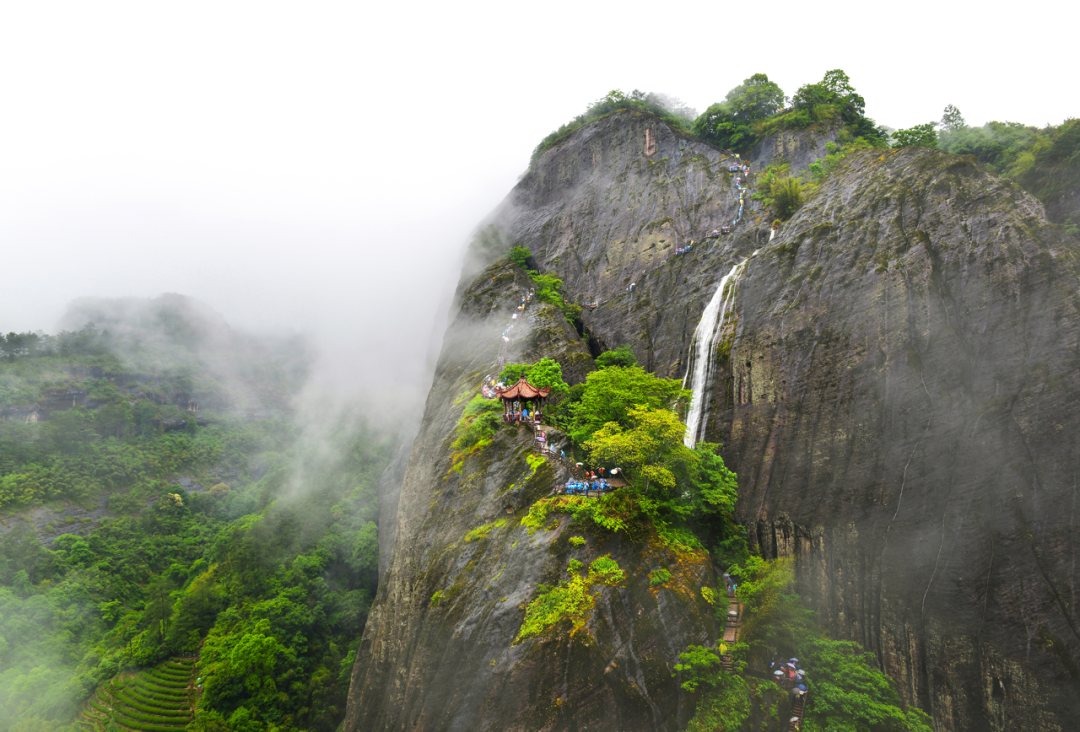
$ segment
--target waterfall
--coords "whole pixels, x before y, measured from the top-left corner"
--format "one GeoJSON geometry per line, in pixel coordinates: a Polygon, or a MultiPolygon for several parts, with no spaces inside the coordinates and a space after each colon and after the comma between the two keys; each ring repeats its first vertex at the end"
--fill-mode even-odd
{"type": "Polygon", "coordinates": [[[717,338],[722,330],[726,316],[734,304],[737,285],[750,259],[757,251],[734,266],[721,280],[712,298],[704,310],[693,336],[691,364],[683,380],[683,388],[691,388],[693,395],[686,421],[687,427],[683,443],[691,449],[703,437],[706,424],[705,404],[708,387],[713,375],[713,355],[717,338]]]}

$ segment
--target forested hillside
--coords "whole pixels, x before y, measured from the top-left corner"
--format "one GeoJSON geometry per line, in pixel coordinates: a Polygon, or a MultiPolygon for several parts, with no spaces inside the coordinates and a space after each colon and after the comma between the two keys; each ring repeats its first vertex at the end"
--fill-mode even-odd
{"type": "MultiPolygon", "coordinates": [[[[92,315],[97,321],[53,336],[29,333],[4,335],[0,363],[0,693],[0,730],[41,731],[68,729],[98,685],[175,657],[198,657],[188,703],[197,710],[192,723],[199,729],[335,729],[342,717],[351,657],[377,582],[378,555],[374,487],[386,460],[389,442],[344,409],[321,424],[301,424],[291,408],[307,371],[303,341],[273,341],[242,336],[193,301],[168,295],[152,302],[80,302],[66,320],[92,315]]],[[[159,719],[142,713],[148,729],[159,719]]]]}

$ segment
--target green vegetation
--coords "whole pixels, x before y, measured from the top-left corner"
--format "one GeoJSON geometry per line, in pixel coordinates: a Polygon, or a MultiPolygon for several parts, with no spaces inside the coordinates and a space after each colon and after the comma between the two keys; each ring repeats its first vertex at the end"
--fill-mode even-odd
{"type": "Polygon", "coordinates": [[[569,542],[575,547],[579,547],[583,546],[587,543],[586,539],[580,536],[574,536],[569,538],[569,542]]]}
{"type": "Polygon", "coordinates": [[[526,248],[518,246],[513,246],[506,255],[515,263],[527,271],[535,287],[535,296],[537,300],[557,307],[561,310],[568,321],[572,322],[579,318],[583,308],[576,303],[569,302],[563,292],[564,282],[552,275],[544,275],[528,267],[528,262],[531,257],[531,252],[526,248]]]}
{"type": "Polygon", "coordinates": [[[727,93],[724,101],[710,106],[693,124],[693,133],[700,138],[723,148],[739,151],[749,150],[758,139],[753,126],[783,110],[785,100],[783,92],[779,86],[770,80],[766,74],[759,73],[753,75],[727,93]]]}
{"type": "Polygon", "coordinates": [[[719,679],[719,673],[721,662],[721,656],[727,653],[727,646],[721,643],[716,649],[694,645],[690,645],[687,650],[679,655],[681,663],[674,665],[674,669],[682,675],[683,679],[681,686],[687,691],[696,692],[699,685],[703,683],[715,685],[719,679]]]}
{"type": "Polygon", "coordinates": [[[502,424],[502,407],[499,401],[486,399],[481,395],[476,395],[466,406],[456,428],[458,436],[452,444],[454,467],[459,468],[466,457],[490,443],[494,435],[502,424]]]}
{"type": "Polygon", "coordinates": [[[578,399],[566,406],[569,416],[565,426],[575,443],[581,445],[590,439],[594,433],[612,421],[626,428],[630,426],[629,409],[640,406],[655,409],[679,407],[680,403],[689,399],[689,392],[682,389],[680,380],[674,379],[661,379],[636,365],[621,367],[613,365],[589,374],[578,399]]]}
{"type": "Polygon", "coordinates": [[[685,426],[671,409],[686,401],[687,394],[676,379],[661,379],[635,365],[623,366],[613,364],[589,374],[583,388],[571,390],[571,397],[559,410],[560,424],[591,466],[619,467],[629,487],[594,498],[561,495],[535,502],[521,522],[532,533],[545,527],[550,513],[570,513],[576,521],[586,521],[605,531],[624,532],[636,539],[653,532],[661,544],[678,551],[690,551],[712,545],[729,557],[741,558],[746,548],[730,518],[736,495],[735,477],[716,453],[717,446],[701,442],[693,451],[682,444],[685,426]]]}
{"type": "Polygon", "coordinates": [[[571,634],[584,625],[595,603],[598,592],[592,589],[598,586],[617,586],[625,580],[623,571],[614,560],[606,555],[593,561],[589,568],[588,574],[584,576],[577,573],[584,565],[579,562],[576,569],[572,563],[568,570],[573,575],[569,581],[563,581],[553,587],[540,585],[538,594],[527,606],[524,620],[515,642],[539,635],[564,620],[572,621],[571,634]]]}
{"type": "Polygon", "coordinates": [[[595,363],[598,369],[603,369],[609,367],[617,367],[626,368],[637,365],[637,359],[633,352],[629,346],[623,346],[617,349],[607,351],[601,354],[595,359],[595,363]]]}
{"type": "Polygon", "coordinates": [[[958,110],[950,104],[946,109],[940,125],[942,129],[938,134],[940,148],[952,153],[973,155],[992,171],[1016,181],[1043,201],[1048,202],[1066,192],[1080,187],[1080,119],[1068,119],[1062,125],[1037,128],[1011,122],[990,122],[981,127],[969,127],[958,110]]]}
{"type": "MultiPolygon", "coordinates": [[[[872,654],[864,653],[856,643],[831,640],[823,636],[791,587],[793,580],[793,564],[790,557],[767,562],[754,556],[729,570],[739,581],[739,595],[745,606],[739,644],[729,650],[739,671],[752,659],[762,668],[777,649],[785,656],[797,656],[806,670],[810,693],[803,730],[880,730],[884,732],[930,732],[930,719],[918,709],[903,706],[892,680],[878,669],[872,654]]],[[[703,684],[707,689],[687,730],[737,729],[748,719],[755,699],[761,704],[765,695],[780,689],[770,682],[759,682],[719,670],[719,657],[723,652],[692,645],[679,658],[683,662],[675,667],[682,675],[684,689],[694,690],[703,684]]],[[[718,609],[718,617],[728,609],[722,602],[718,609]]]]}
{"type": "Polygon", "coordinates": [[[783,221],[789,219],[801,206],[803,202],[803,184],[798,177],[786,176],[775,181],[770,189],[772,200],[771,207],[777,218],[783,221]]]}
{"type": "MultiPolygon", "coordinates": [[[[244,373],[249,356],[185,348],[185,338],[205,346],[183,312],[164,313],[166,323],[140,336],[138,329],[113,337],[93,327],[33,343],[6,335],[0,377],[6,404],[38,409],[44,421],[0,423],[0,492],[7,531],[0,539],[0,730],[65,730],[85,699],[87,717],[104,714],[127,729],[183,729],[177,710],[189,707],[177,686],[189,661],[162,663],[167,658],[202,650],[195,674],[204,680],[193,729],[335,730],[342,717],[354,651],[375,590],[378,560],[376,483],[389,454],[388,441],[349,416],[324,427],[318,438],[300,442],[301,430],[283,416],[240,421],[200,409],[198,420],[174,404],[198,392],[206,402],[236,403],[235,386],[242,386],[216,376],[216,358],[244,373]],[[42,503],[58,517],[38,531],[12,511],[42,503]],[[94,509],[100,505],[109,513],[63,518],[72,508],[94,509]],[[71,392],[85,405],[71,408],[71,392]],[[41,343],[59,343],[51,353],[41,343]]],[[[271,351],[250,343],[250,359],[267,361],[247,373],[271,400],[295,391],[302,368],[275,361],[271,351]]]]}
{"type": "Polygon", "coordinates": [[[463,541],[467,543],[488,537],[494,529],[502,527],[506,524],[507,519],[502,518],[493,522],[481,525],[471,530],[463,537],[463,541]]]}
{"type": "Polygon", "coordinates": [[[802,86],[792,99],[790,108],[784,109],[785,98],[781,89],[764,74],[755,74],[727,93],[725,101],[711,106],[694,123],[692,132],[700,138],[724,148],[740,152],[747,152],[763,137],[787,130],[801,130],[815,126],[840,127],[843,140],[861,138],[869,144],[882,145],[887,138],[885,131],[864,115],[865,101],[851,85],[849,77],[839,68],[827,72],[821,82],[802,86]]]}
{"type": "Polygon", "coordinates": [[[827,155],[808,165],[808,177],[806,181],[790,174],[790,165],[786,163],[767,167],[758,177],[758,183],[752,197],[763,202],[773,213],[779,221],[784,221],[791,217],[801,206],[807,194],[815,189],[838,166],[840,162],[854,151],[879,146],[876,142],[872,143],[863,138],[858,138],[843,144],[832,142],[825,143],[827,155]]]}
{"type": "Polygon", "coordinates": [[[686,134],[695,114],[679,101],[662,94],[642,92],[636,89],[628,95],[619,90],[614,90],[595,102],[582,114],[545,137],[534,150],[530,162],[530,166],[546,151],[565,141],[577,130],[594,121],[621,111],[631,111],[650,114],[657,116],[678,132],[686,134]]]}
{"type": "Polygon", "coordinates": [[[891,679],[879,670],[873,654],[864,652],[857,643],[818,638],[806,643],[799,651],[803,666],[813,670],[813,692],[809,698],[805,730],[853,732],[860,730],[884,730],[899,732],[929,732],[932,728],[930,718],[918,708],[904,707],[891,679]]]}
{"type": "Polygon", "coordinates": [[[665,568],[659,568],[649,573],[650,585],[653,587],[664,584],[670,580],[672,576],[669,570],[665,568]]]}
{"type": "Polygon", "coordinates": [[[191,707],[198,695],[194,674],[194,660],[190,658],[176,658],[133,675],[121,674],[99,688],[83,708],[81,719],[89,724],[107,727],[110,722],[141,732],[176,732],[185,728],[192,718],[191,707]]]}
{"type": "Polygon", "coordinates": [[[498,380],[510,385],[517,382],[520,378],[525,377],[529,383],[538,388],[550,387],[552,391],[552,396],[569,392],[569,387],[563,379],[561,365],[557,362],[546,357],[533,364],[507,364],[499,375],[498,380]]]}
{"type": "Polygon", "coordinates": [[[938,147],[938,137],[935,129],[936,123],[930,122],[899,130],[893,133],[892,138],[893,146],[899,148],[913,146],[921,146],[934,148],[938,147]]]}

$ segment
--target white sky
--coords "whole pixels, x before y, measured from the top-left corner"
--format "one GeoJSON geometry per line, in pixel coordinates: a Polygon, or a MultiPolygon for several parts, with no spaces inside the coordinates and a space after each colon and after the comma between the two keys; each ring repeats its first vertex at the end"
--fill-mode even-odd
{"type": "Polygon", "coordinates": [[[438,301],[456,281],[461,248],[476,222],[513,187],[537,141],[612,88],[666,92],[702,110],[752,73],[765,72],[790,95],[831,68],[844,68],[876,121],[898,128],[937,119],[948,102],[958,106],[972,125],[1001,118],[1035,125],[1056,124],[1080,110],[1065,80],[1078,13],[1075,5],[1034,8],[918,2],[832,4],[770,2],[766,5],[555,2],[533,3],[164,3],[7,2],[0,11],[0,330],[53,329],[66,303],[78,295],[147,296],[176,291],[205,300],[238,326],[315,328],[338,335],[360,367],[379,377],[424,351],[438,301]]]}

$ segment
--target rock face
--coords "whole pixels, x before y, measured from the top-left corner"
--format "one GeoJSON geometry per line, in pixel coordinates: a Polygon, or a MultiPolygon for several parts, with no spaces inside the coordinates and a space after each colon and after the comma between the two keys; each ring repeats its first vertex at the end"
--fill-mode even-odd
{"type": "Polygon", "coordinates": [[[987,174],[972,160],[925,149],[885,153],[867,151],[848,159],[750,266],[739,296],[737,337],[714,394],[727,460],[740,476],[739,518],[755,527],[754,536],[767,554],[796,554],[801,588],[829,628],[877,653],[907,699],[931,713],[939,730],[1069,729],[1080,710],[1076,598],[1078,440],[1080,385],[1076,372],[1080,332],[1077,246],[1046,221],[1040,204],[1016,185],[987,174]]]}
{"type": "Polygon", "coordinates": [[[758,142],[748,156],[754,168],[762,169],[775,163],[788,162],[792,173],[798,175],[807,169],[809,165],[827,154],[826,143],[837,140],[839,128],[798,131],[783,131],[766,137],[758,142]]]}
{"type": "MultiPolygon", "coordinates": [[[[533,502],[550,495],[557,481],[566,481],[566,470],[531,453],[532,432],[524,427],[503,427],[490,444],[465,458],[454,454],[455,427],[485,375],[495,372],[501,333],[531,282],[523,271],[504,261],[483,271],[461,295],[461,309],[447,333],[423,420],[402,475],[393,551],[357,655],[345,722],[346,730],[504,730],[517,729],[676,730],[690,711],[671,666],[688,644],[714,641],[717,630],[699,588],[716,582],[705,554],[676,555],[650,541],[636,542],[599,537],[564,514],[553,513],[546,527],[532,532],[520,524],[533,502]],[[535,597],[540,583],[553,586],[566,579],[571,558],[586,564],[607,555],[625,570],[626,580],[618,586],[595,588],[595,606],[581,629],[565,620],[540,636],[517,641],[526,603],[535,597]],[[673,578],[662,587],[651,588],[647,572],[662,565],[672,569],[673,578]],[[573,534],[587,540],[580,548],[568,541],[573,534]]],[[[547,355],[560,361],[571,381],[580,381],[592,365],[586,346],[557,309],[534,301],[519,319],[510,359],[532,361],[547,355]]]]}
{"type": "Polygon", "coordinates": [[[1064,224],[1071,221],[1074,225],[1080,225],[1080,189],[1074,189],[1063,193],[1051,199],[1045,201],[1047,218],[1056,223],[1064,224]]]}
{"type": "MultiPolygon", "coordinates": [[[[739,476],[738,517],[766,556],[795,555],[800,591],[836,637],[855,639],[876,654],[907,700],[933,715],[937,730],[1064,730],[1080,715],[1080,638],[1076,611],[1078,532],[1075,525],[1080,470],[1080,271],[1075,240],[1047,223],[1041,203],[971,160],[931,150],[865,151],[851,154],[770,241],[769,217],[749,200],[734,234],[699,243],[700,234],[732,221],[737,205],[726,153],[686,140],[646,115],[612,115],[544,154],[490,219],[515,244],[530,247],[538,266],[567,282],[568,295],[587,307],[582,319],[592,353],[628,343],[642,364],[662,376],[683,376],[691,337],[705,303],[733,264],[753,253],[735,301],[734,336],[715,353],[718,366],[709,394],[708,439],[724,443],[724,459],[739,476]],[[672,251],[695,241],[689,253],[672,257],[672,251]]],[[[634,596],[660,636],[649,639],[633,608],[594,626],[587,651],[575,639],[511,645],[531,582],[550,582],[558,571],[559,537],[521,559],[509,547],[527,541],[516,521],[492,533],[485,547],[459,544],[467,529],[490,520],[507,504],[516,513],[546,490],[544,467],[519,493],[502,493],[522,473],[512,437],[502,434],[498,456],[465,467],[468,479],[442,478],[461,405],[454,396],[475,386],[489,361],[473,340],[498,294],[479,276],[449,334],[428,409],[406,471],[399,513],[399,539],[356,661],[346,729],[675,729],[686,722],[677,694],[657,677],[635,698],[618,696],[604,674],[608,632],[653,644],[651,652],[672,663],[680,643],[710,634],[705,613],[686,602],[670,614],[638,589],[604,591],[611,614],[634,596]],[[592,717],[597,708],[644,710],[651,727],[592,717]],[[455,603],[429,608],[431,594],[458,586],[455,603]],[[507,567],[489,588],[475,577],[507,567]],[[588,689],[589,698],[562,696],[558,689],[588,689]]],[[[570,331],[525,356],[581,351],[570,331]]],[[[620,545],[612,554],[629,570],[636,550],[620,545]]],[[[620,679],[621,689],[632,689],[633,674],[620,679]]]]}

